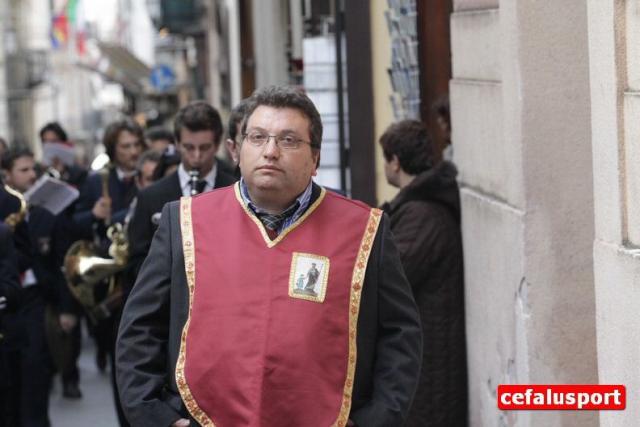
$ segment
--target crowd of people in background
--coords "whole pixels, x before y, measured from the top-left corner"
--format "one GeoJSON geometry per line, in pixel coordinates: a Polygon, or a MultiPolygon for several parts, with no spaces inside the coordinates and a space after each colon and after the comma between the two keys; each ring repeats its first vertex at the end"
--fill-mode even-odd
{"type": "MultiPolygon", "coordinates": [[[[128,117],[106,125],[102,142],[110,163],[96,172],[55,154],[74,147],[61,123],[46,123],[39,133],[44,155],[40,163],[29,148],[10,145],[0,138],[2,181],[0,188],[0,379],[0,426],[50,427],[48,404],[55,373],[59,374],[64,398],[83,399],[78,366],[84,324],[96,346],[96,368],[111,376],[119,425],[129,426],[121,406],[116,383],[114,349],[123,306],[147,257],[165,203],[234,184],[240,178],[239,149],[245,138],[242,131],[247,105],[244,100],[231,111],[225,133],[219,112],[206,102],[195,101],[178,111],[171,130],[161,127],[144,128],[128,117]],[[127,262],[92,288],[94,305],[88,307],[70,281],[65,256],[77,241],[89,242],[96,258],[110,259],[116,224],[120,224],[128,245],[127,262]],[[22,196],[44,175],[63,181],[80,192],[78,198],[57,215],[39,206],[24,206],[22,196]],[[217,157],[222,144],[226,150],[225,160],[217,157]]],[[[384,205],[422,321],[424,349],[418,387],[407,426],[466,426],[466,363],[460,210],[455,165],[436,155],[425,125],[417,120],[392,124],[379,141],[383,151],[387,181],[401,190],[395,199],[384,205]]],[[[433,110],[447,121],[441,124],[449,139],[448,106],[444,103],[433,110]]]]}

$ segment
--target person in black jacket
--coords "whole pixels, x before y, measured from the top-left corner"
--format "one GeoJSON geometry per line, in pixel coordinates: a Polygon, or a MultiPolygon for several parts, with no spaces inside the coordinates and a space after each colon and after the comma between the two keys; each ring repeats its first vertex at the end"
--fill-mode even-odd
{"type": "MultiPolygon", "coordinates": [[[[167,203],[192,194],[194,190],[198,193],[232,185],[237,179],[220,168],[216,156],[223,133],[221,118],[217,110],[204,102],[198,101],[190,104],[181,109],[175,119],[174,131],[177,142],[176,147],[180,154],[181,161],[176,172],[161,179],[139,193],[135,205],[128,229],[131,280],[129,282],[132,286],[138,271],[148,252],[155,231],[159,223],[162,207],[167,203]],[[193,171],[197,171],[199,177],[196,185],[202,188],[193,188],[189,173],[193,171]]],[[[130,292],[130,288],[124,290],[125,295],[130,292]]]]}
{"type": "Polygon", "coordinates": [[[0,221],[0,427],[17,425],[18,421],[14,417],[16,404],[14,398],[17,392],[15,373],[9,361],[16,358],[11,355],[16,353],[15,344],[15,333],[6,327],[3,318],[11,315],[18,309],[21,291],[17,268],[17,261],[11,232],[9,227],[0,221]]]}
{"type": "Polygon", "coordinates": [[[467,425],[467,390],[462,243],[460,229],[460,208],[455,166],[446,161],[434,166],[432,145],[426,127],[420,121],[408,120],[391,125],[380,138],[385,161],[385,174],[388,182],[401,190],[393,200],[382,207],[391,218],[391,228],[398,246],[405,272],[412,288],[422,321],[424,348],[420,381],[406,427],[458,427],[467,425]]]}
{"type": "MultiPolygon", "coordinates": [[[[66,333],[58,328],[55,321],[47,321],[47,331],[52,352],[57,370],[60,372],[63,385],[63,397],[71,399],[80,399],[82,395],[79,385],[79,374],[78,363],[81,347],[81,323],[77,322],[70,332],[66,333]]],[[[57,147],[75,154],[73,145],[69,140],[67,133],[58,122],[49,122],[42,127],[39,133],[45,155],[43,161],[48,168],[47,173],[79,189],[83,188],[89,172],[75,163],[73,157],[69,156],[63,160],[55,156],[47,155],[46,151],[52,147],[57,147]]],[[[63,211],[70,222],[75,210],[75,203],[73,203],[63,211]]],[[[49,313],[53,316],[48,316],[48,320],[57,315],[56,313],[49,313]]],[[[82,312],[78,304],[74,311],[82,312]]],[[[69,230],[72,234],[74,229],[69,230]]]]}
{"type": "MultiPolygon", "coordinates": [[[[60,179],[79,189],[83,186],[88,174],[87,170],[66,159],[64,161],[54,155],[51,159],[47,158],[47,163],[45,166],[55,169],[60,179]]],[[[47,151],[47,144],[58,144],[65,149],[73,153],[73,145],[69,140],[66,132],[58,122],[51,122],[44,125],[40,130],[39,134],[43,146],[43,150],[47,151]]]]}
{"type": "Polygon", "coordinates": [[[306,95],[291,87],[269,87],[254,92],[243,127],[239,155],[242,180],[230,187],[165,204],[147,257],[123,311],[117,346],[117,376],[121,401],[131,423],[137,427],[212,425],[208,418],[224,412],[228,425],[295,426],[329,425],[371,427],[401,427],[411,403],[420,367],[421,339],[418,315],[386,218],[380,211],[325,190],[313,182],[320,155],[323,126],[317,109],[306,95]],[[314,262],[323,276],[316,284],[314,294],[295,295],[292,281],[307,271],[314,262]],[[183,352],[191,337],[201,347],[183,352]],[[188,366],[203,368],[187,379],[188,366]]]}
{"type": "MultiPolygon", "coordinates": [[[[45,319],[47,306],[54,308],[57,315],[55,319],[61,331],[68,334],[77,323],[77,312],[73,311],[76,306],[67,288],[61,268],[63,257],[69,247],[68,228],[64,223],[67,217],[63,215],[55,216],[45,209],[31,206],[26,217],[16,228],[15,239],[22,290],[22,303],[12,325],[19,340],[18,373],[20,386],[19,405],[21,426],[49,426],[48,411],[49,392],[53,367],[45,327],[45,319]]],[[[5,173],[7,184],[23,194],[32,186],[36,178],[34,156],[27,148],[16,148],[6,153],[2,161],[2,167],[5,173]]]]}

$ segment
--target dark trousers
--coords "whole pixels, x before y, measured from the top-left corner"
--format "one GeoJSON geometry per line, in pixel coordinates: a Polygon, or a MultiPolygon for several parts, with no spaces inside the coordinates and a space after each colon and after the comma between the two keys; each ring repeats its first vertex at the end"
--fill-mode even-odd
{"type": "Polygon", "coordinates": [[[13,401],[13,407],[16,411],[12,416],[20,420],[19,424],[9,424],[24,427],[49,427],[50,423],[48,414],[49,396],[52,372],[52,365],[46,338],[45,325],[45,301],[36,285],[25,289],[23,293],[23,304],[19,311],[7,321],[7,327],[10,331],[8,338],[12,345],[8,352],[6,361],[11,372],[15,374],[15,382],[12,386],[13,393],[10,397],[13,401]]]}
{"type": "Polygon", "coordinates": [[[80,355],[81,345],[81,325],[79,321],[69,333],[62,330],[59,324],[59,311],[49,305],[46,312],[46,326],[48,342],[51,355],[56,369],[60,374],[64,385],[73,384],[77,385],[79,381],[79,372],[77,363],[80,355]]]}

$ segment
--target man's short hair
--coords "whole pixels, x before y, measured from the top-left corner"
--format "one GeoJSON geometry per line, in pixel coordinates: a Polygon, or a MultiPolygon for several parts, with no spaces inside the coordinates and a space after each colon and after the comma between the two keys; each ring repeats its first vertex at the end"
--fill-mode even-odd
{"type": "Polygon", "coordinates": [[[174,144],[175,140],[174,136],[170,131],[165,128],[161,126],[156,126],[147,130],[146,134],[146,139],[150,141],[165,140],[169,141],[170,144],[174,144]]]}
{"type": "Polygon", "coordinates": [[[27,157],[34,158],[34,154],[31,150],[24,146],[18,146],[10,149],[3,154],[2,159],[0,164],[2,169],[9,171],[14,167],[16,160],[23,157],[27,157]]]}
{"type": "Polygon", "coordinates": [[[150,161],[158,164],[162,155],[162,154],[156,151],[152,150],[148,150],[143,152],[138,159],[136,166],[136,171],[141,172],[143,166],[146,162],[150,161]]]}
{"type": "Polygon", "coordinates": [[[245,117],[248,105],[249,104],[248,99],[244,99],[231,110],[228,121],[228,126],[227,130],[229,139],[236,141],[238,128],[238,124],[242,124],[245,117]]]}
{"type": "Polygon", "coordinates": [[[433,164],[433,149],[431,139],[428,131],[426,127],[422,122],[415,120],[405,120],[390,125],[380,138],[380,141],[385,159],[389,162],[395,154],[398,159],[401,167],[407,174],[416,175],[431,168],[433,164]]]}
{"type": "Polygon", "coordinates": [[[143,131],[140,125],[139,125],[133,120],[129,118],[124,118],[124,119],[113,122],[108,125],[103,136],[103,143],[105,150],[111,161],[115,161],[115,150],[120,133],[125,130],[135,135],[139,140],[141,145],[145,146],[143,131]]]}
{"type": "Polygon", "coordinates": [[[154,171],[153,180],[156,181],[165,176],[166,172],[171,166],[175,166],[179,165],[181,161],[180,152],[173,145],[169,145],[164,151],[161,155],[160,159],[154,171]]]}
{"type": "Polygon", "coordinates": [[[43,140],[44,134],[49,131],[54,132],[58,138],[62,142],[67,142],[68,140],[67,134],[60,124],[57,122],[49,122],[43,126],[40,130],[39,135],[42,142],[43,140]]]}
{"type": "Polygon", "coordinates": [[[269,86],[255,91],[248,100],[247,110],[245,114],[246,119],[243,124],[241,132],[245,133],[248,119],[259,106],[267,106],[277,108],[290,108],[298,110],[310,120],[310,127],[311,147],[318,150],[321,148],[323,128],[320,115],[314,104],[305,93],[301,90],[292,86],[269,86]]]}
{"type": "Polygon", "coordinates": [[[222,123],[220,115],[214,107],[203,101],[194,101],[179,110],[174,122],[174,134],[177,141],[180,142],[180,134],[183,127],[192,132],[203,131],[213,131],[214,135],[214,142],[219,145],[223,132],[222,123]]]}

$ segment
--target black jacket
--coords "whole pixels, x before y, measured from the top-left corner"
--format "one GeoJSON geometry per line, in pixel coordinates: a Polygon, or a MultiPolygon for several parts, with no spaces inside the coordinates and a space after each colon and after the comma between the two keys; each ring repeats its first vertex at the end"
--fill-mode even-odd
{"type": "MultiPolygon", "coordinates": [[[[140,268],[149,251],[153,236],[158,226],[162,209],[166,203],[178,200],[182,197],[182,192],[177,171],[172,174],[161,179],[138,193],[130,222],[128,228],[129,258],[128,274],[130,279],[124,282],[129,285],[123,294],[128,295],[140,268]]],[[[215,188],[221,188],[231,185],[236,181],[235,177],[226,173],[220,168],[218,168],[215,181],[215,188]]]]}
{"type": "MultiPolygon", "coordinates": [[[[21,289],[18,276],[16,252],[15,251],[12,234],[8,226],[0,221],[0,297],[5,297],[7,306],[5,310],[13,310],[18,306],[21,289]]],[[[2,310],[0,310],[1,317],[2,310]]]]}
{"type": "Polygon", "coordinates": [[[76,313],[80,310],[67,287],[62,268],[64,257],[71,243],[70,234],[71,225],[67,216],[63,214],[55,216],[44,208],[36,207],[30,207],[27,219],[20,224],[16,229],[14,238],[16,243],[19,273],[23,273],[29,269],[33,270],[39,291],[44,298],[62,312],[69,313],[76,313]]]}
{"type": "MultiPolygon", "coordinates": [[[[102,176],[96,173],[87,178],[80,192],[80,196],[75,205],[75,213],[72,217],[76,227],[74,230],[77,238],[92,240],[94,231],[94,223],[98,234],[102,239],[106,238],[106,232],[107,228],[102,220],[99,220],[93,216],[92,210],[96,202],[102,195],[102,176]]],[[[112,210],[111,223],[123,223],[128,212],[131,202],[138,192],[134,180],[125,183],[120,180],[117,175],[116,168],[109,171],[108,185],[109,193],[112,203],[112,210]]]]}
{"type": "MultiPolygon", "coordinates": [[[[116,372],[120,398],[129,421],[137,427],[167,426],[181,417],[187,418],[187,412],[178,392],[174,376],[182,330],[188,314],[189,297],[186,279],[179,218],[179,201],[164,206],[158,231],[123,312],[116,349],[116,372]]],[[[368,262],[362,294],[358,324],[356,369],[350,418],[360,427],[397,427],[402,425],[408,411],[414,391],[420,366],[421,336],[417,311],[385,216],[381,221],[368,262]]],[[[312,201],[319,196],[319,187],[314,185],[312,201]]],[[[195,420],[191,420],[192,427],[198,425],[195,420]]]]}
{"type": "Polygon", "coordinates": [[[419,175],[388,204],[383,207],[391,219],[391,228],[401,256],[403,266],[412,289],[422,320],[423,340],[425,344],[419,385],[407,423],[408,427],[427,427],[431,426],[454,427],[467,425],[467,392],[463,268],[463,257],[460,227],[460,205],[455,166],[448,162],[443,162],[437,166],[419,175]]]}

